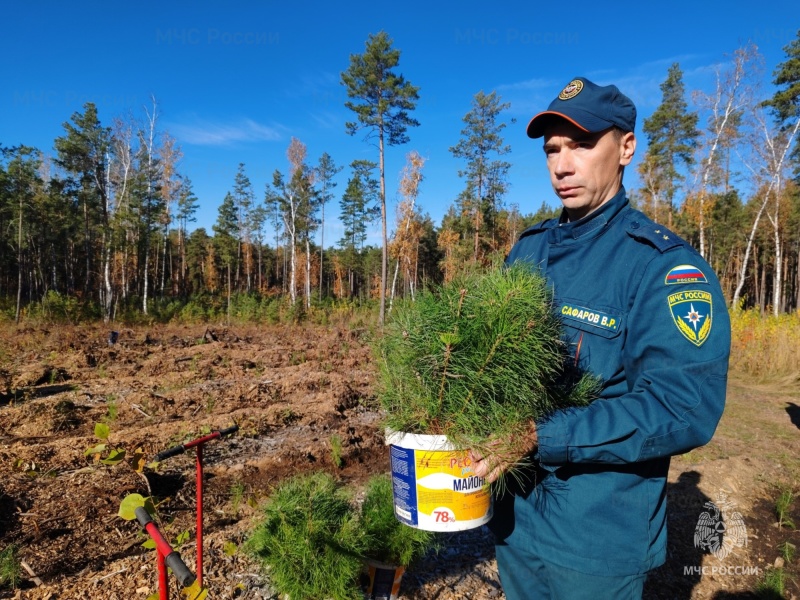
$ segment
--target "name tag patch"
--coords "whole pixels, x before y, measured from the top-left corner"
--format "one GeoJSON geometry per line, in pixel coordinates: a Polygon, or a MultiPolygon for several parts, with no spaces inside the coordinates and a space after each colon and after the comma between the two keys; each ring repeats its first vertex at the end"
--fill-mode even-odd
{"type": "Polygon", "coordinates": [[[669,295],[667,298],[674,323],[684,337],[698,347],[704,343],[710,334],[712,323],[712,297],[710,292],[701,290],[688,290],[669,295]]]}
{"type": "Polygon", "coordinates": [[[601,311],[595,310],[580,306],[565,303],[561,306],[560,313],[563,318],[584,323],[606,330],[613,331],[617,331],[621,320],[617,317],[601,311]]]}

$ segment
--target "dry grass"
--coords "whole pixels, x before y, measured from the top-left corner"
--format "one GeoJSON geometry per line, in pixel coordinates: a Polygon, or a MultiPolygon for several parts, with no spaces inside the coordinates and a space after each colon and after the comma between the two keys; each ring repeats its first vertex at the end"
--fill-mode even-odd
{"type": "Polygon", "coordinates": [[[800,312],[777,316],[761,316],[757,310],[736,311],[731,314],[732,331],[731,370],[759,377],[792,376],[800,373],[800,312]]]}

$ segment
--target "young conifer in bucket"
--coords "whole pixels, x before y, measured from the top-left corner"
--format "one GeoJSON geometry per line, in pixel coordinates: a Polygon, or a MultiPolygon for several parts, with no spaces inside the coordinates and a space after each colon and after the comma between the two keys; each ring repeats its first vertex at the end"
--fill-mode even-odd
{"type": "Polygon", "coordinates": [[[585,405],[595,397],[599,385],[595,378],[577,373],[575,366],[575,348],[568,349],[561,339],[562,325],[552,306],[552,299],[545,279],[525,265],[516,264],[482,273],[467,273],[436,289],[419,294],[415,300],[397,304],[376,344],[379,367],[378,398],[386,414],[385,425],[392,430],[412,433],[445,435],[458,448],[472,448],[484,453],[516,459],[522,455],[530,422],[565,407],[585,405]]]}

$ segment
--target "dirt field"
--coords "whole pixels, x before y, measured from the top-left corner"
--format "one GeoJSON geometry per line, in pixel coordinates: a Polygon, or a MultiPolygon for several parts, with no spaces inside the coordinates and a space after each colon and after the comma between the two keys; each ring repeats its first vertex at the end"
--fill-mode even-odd
{"type": "MultiPolygon", "coordinates": [[[[0,548],[13,544],[33,574],[25,573],[19,589],[0,591],[0,598],[51,599],[144,599],[156,591],[155,554],[140,547],[144,539],[137,526],[116,516],[121,499],[133,492],[161,499],[158,511],[170,541],[187,531],[190,535],[179,551],[194,571],[194,450],[137,473],[126,461],[109,467],[84,452],[101,441],[94,436],[95,423],[105,423],[110,428],[109,449],[125,449],[129,458],[140,448],[148,462],[161,450],[237,423],[240,429],[234,436],[205,444],[205,581],[211,598],[273,598],[268,581],[242,551],[237,550],[258,518],[258,506],[284,476],[324,468],[357,487],[372,473],[388,470],[388,459],[371,393],[372,372],[367,330],[342,327],[263,327],[179,326],[119,329],[117,343],[109,344],[109,326],[17,328],[7,324],[0,329],[0,548]]],[[[759,580],[780,555],[779,546],[787,541],[800,546],[798,531],[777,525],[775,503],[782,488],[800,493],[800,381],[796,378],[763,384],[735,374],[730,381],[728,406],[718,433],[709,445],[673,460],[669,491],[669,559],[647,582],[647,599],[751,598],[759,580]],[[732,544],[723,560],[694,548],[698,521],[709,501],[726,508],[728,531],[734,521],[747,528],[743,546],[732,544]]],[[[401,592],[404,599],[502,598],[489,533],[480,529],[448,536],[444,550],[406,574],[401,592]]],[[[800,553],[787,566],[786,598],[800,598],[800,553]]],[[[800,526],[800,498],[787,515],[800,526]]]]}

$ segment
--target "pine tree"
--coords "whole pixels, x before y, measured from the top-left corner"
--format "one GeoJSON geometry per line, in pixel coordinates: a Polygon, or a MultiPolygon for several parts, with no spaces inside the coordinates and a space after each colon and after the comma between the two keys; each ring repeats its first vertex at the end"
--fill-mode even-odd
{"type": "Polygon", "coordinates": [[[457,145],[450,147],[449,151],[457,158],[466,160],[466,168],[458,172],[459,176],[467,179],[467,188],[462,195],[462,213],[470,215],[471,227],[473,231],[473,261],[478,261],[481,256],[481,238],[485,237],[491,250],[497,250],[497,238],[496,223],[502,197],[507,187],[507,175],[511,164],[499,158],[511,152],[510,146],[505,144],[501,134],[506,125],[497,121],[500,113],[510,107],[510,103],[501,103],[500,98],[494,90],[488,95],[480,90],[473,99],[471,109],[463,118],[465,125],[461,132],[462,137],[457,145]]]}
{"type": "MultiPolygon", "coordinates": [[[[791,130],[800,118],[800,30],[797,31],[797,38],[783,48],[786,55],[786,60],[778,65],[773,73],[773,84],[780,89],[770,99],[763,103],[772,108],[776,119],[784,130],[791,130]]],[[[795,142],[795,146],[792,155],[792,159],[795,165],[794,170],[795,180],[800,186],[800,143],[795,142]]]]}
{"type": "Polygon", "coordinates": [[[346,189],[340,200],[340,219],[344,228],[343,237],[339,240],[338,245],[343,250],[342,255],[343,262],[348,271],[349,291],[351,297],[355,292],[355,279],[356,273],[359,269],[359,258],[367,238],[367,226],[376,218],[379,208],[376,204],[380,202],[379,189],[379,183],[373,178],[372,173],[376,167],[373,161],[357,160],[350,164],[353,171],[352,177],[348,180],[346,189]]]}
{"type": "MultiPolygon", "coordinates": [[[[24,274],[33,271],[29,249],[31,239],[29,235],[30,224],[28,220],[33,220],[33,202],[38,190],[43,186],[37,172],[41,163],[41,154],[36,148],[21,146],[12,150],[5,177],[5,188],[11,202],[9,206],[9,212],[13,211],[13,219],[12,223],[16,238],[9,245],[16,250],[16,262],[17,280],[15,320],[19,324],[24,283],[24,274]]],[[[28,281],[26,287],[30,289],[32,282],[28,281]]]]}
{"type": "Polygon", "coordinates": [[[183,177],[179,191],[176,216],[178,223],[178,249],[180,264],[180,282],[178,287],[181,294],[185,295],[187,291],[186,286],[187,269],[186,262],[186,243],[188,223],[197,221],[195,215],[199,206],[198,199],[195,195],[192,186],[192,181],[187,177],[183,177]]]}
{"type": "Polygon", "coordinates": [[[352,135],[363,127],[378,138],[382,237],[381,281],[380,298],[379,324],[383,325],[385,317],[388,253],[387,219],[385,177],[385,145],[400,145],[408,142],[407,128],[420,124],[408,114],[415,108],[419,90],[393,71],[399,64],[400,51],[392,48],[392,40],[385,31],[368,37],[365,52],[360,55],[351,55],[349,69],[341,74],[341,80],[347,91],[348,97],[355,101],[347,101],[344,105],[356,114],[357,121],[346,123],[347,132],[352,135]]]}
{"type": "Polygon", "coordinates": [[[318,165],[315,170],[315,178],[317,182],[319,207],[321,212],[320,223],[320,263],[319,296],[322,297],[323,289],[323,264],[324,242],[325,212],[325,206],[333,197],[333,189],[337,184],[333,179],[342,169],[342,167],[337,167],[332,157],[327,153],[323,153],[319,160],[318,165]]]}
{"type": "Polygon", "coordinates": [[[250,214],[255,198],[251,182],[245,171],[245,163],[239,163],[234,183],[233,197],[237,213],[237,220],[239,227],[238,235],[237,264],[237,271],[235,280],[239,285],[241,263],[244,261],[246,286],[247,291],[251,290],[252,276],[252,235],[250,214]]]}
{"type": "Polygon", "coordinates": [[[238,235],[240,228],[236,203],[231,193],[227,192],[218,210],[218,217],[216,222],[212,227],[214,234],[214,245],[217,255],[226,269],[227,310],[228,318],[230,318],[231,303],[232,273],[233,263],[237,260],[239,240],[238,235]]]}
{"type": "Polygon", "coordinates": [[[668,69],[667,79],[661,84],[662,102],[651,116],[644,120],[643,128],[648,140],[648,149],[640,170],[644,179],[652,182],[644,189],[651,194],[655,211],[654,216],[657,220],[663,217],[660,205],[662,200],[666,205],[668,225],[671,225],[675,195],[680,183],[684,178],[680,170],[681,166],[686,167],[691,166],[694,161],[693,155],[700,133],[697,128],[698,114],[688,111],[683,81],[683,74],[677,62],[668,69]],[[655,196],[657,191],[663,193],[662,197],[655,196]]]}
{"type": "MultiPolygon", "coordinates": [[[[83,113],[75,112],[70,121],[63,124],[65,135],[55,139],[54,145],[57,153],[55,161],[68,175],[68,193],[75,197],[77,205],[81,206],[83,226],[82,237],[85,266],[83,290],[86,295],[90,294],[95,286],[91,275],[96,272],[93,262],[93,245],[99,235],[103,247],[110,242],[110,231],[108,218],[107,159],[111,132],[100,124],[96,106],[88,101],[83,107],[83,113]]],[[[100,287],[100,302],[109,310],[110,301],[100,287]]]]}

